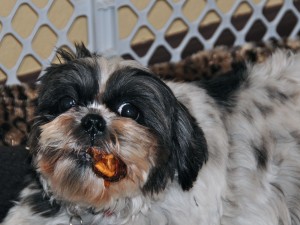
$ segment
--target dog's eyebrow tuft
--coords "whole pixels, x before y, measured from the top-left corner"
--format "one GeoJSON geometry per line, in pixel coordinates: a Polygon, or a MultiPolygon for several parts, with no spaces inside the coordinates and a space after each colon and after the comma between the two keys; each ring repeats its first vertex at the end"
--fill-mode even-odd
{"type": "Polygon", "coordinates": [[[75,43],[76,54],[71,51],[66,50],[62,48],[58,49],[56,52],[59,59],[62,59],[67,62],[74,61],[72,60],[83,58],[89,58],[98,56],[94,53],[91,53],[85,46],[82,42],[80,43],[75,43]]]}

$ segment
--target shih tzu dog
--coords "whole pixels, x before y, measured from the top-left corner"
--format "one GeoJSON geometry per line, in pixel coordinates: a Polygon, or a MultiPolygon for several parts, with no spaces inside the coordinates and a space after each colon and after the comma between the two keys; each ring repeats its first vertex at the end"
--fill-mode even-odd
{"type": "Polygon", "coordinates": [[[300,224],[300,56],[277,51],[266,63],[252,66],[241,63],[232,73],[211,80],[188,83],[164,82],[136,62],[105,58],[90,52],[82,45],[78,45],[76,54],[59,51],[64,63],[50,66],[40,80],[37,114],[30,136],[29,147],[36,173],[29,186],[20,193],[19,200],[4,220],[3,225],[67,225],[71,224],[98,225],[102,224],[159,225],[187,224],[194,225],[279,225],[300,224]]]}

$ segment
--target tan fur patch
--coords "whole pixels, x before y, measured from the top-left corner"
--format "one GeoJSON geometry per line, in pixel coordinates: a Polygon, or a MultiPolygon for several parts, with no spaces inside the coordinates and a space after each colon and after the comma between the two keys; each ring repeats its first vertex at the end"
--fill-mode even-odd
{"type": "Polygon", "coordinates": [[[67,113],[61,115],[49,123],[46,124],[42,126],[41,127],[42,130],[39,142],[41,146],[53,147],[65,145],[69,142],[70,133],[72,130],[72,125],[75,121],[74,115],[67,113]]]}

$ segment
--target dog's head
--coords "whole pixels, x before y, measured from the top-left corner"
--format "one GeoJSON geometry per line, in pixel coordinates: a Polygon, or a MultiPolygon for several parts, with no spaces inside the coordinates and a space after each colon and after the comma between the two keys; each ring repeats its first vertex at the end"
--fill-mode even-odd
{"type": "Polygon", "coordinates": [[[73,54],[63,51],[58,52],[65,62],[49,67],[40,80],[40,85],[37,114],[30,136],[29,144],[36,168],[47,188],[54,196],[67,201],[96,207],[100,207],[120,198],[125,198],[143,194],[160,192],[171,182],[178,182],[184,191],[191,188],[203,163],[207,158],[207,148],[203,132],[189,112],[187,108],[178,101],[168,86],[149,71],[133,61],[108,60],[98,55],[92,54],[82,45],[76,45],[77,53],[73,54]]]}

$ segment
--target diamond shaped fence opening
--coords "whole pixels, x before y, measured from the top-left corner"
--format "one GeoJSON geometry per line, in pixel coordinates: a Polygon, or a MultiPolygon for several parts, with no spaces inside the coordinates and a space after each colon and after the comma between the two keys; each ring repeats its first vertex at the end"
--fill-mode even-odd
{"type": "Polygon", "coordinates": [[[12,69],[17,63],[19,57],[23,49],[22,43],[13,35],[12,34],[8,34],[4,36],[0,43],[0,50],[1,54],[0,56],[0,60],[3,66],[9,69],[12,69]]]}
{"type": "Polygon", "coordinates": [[[15,5],[17,0],[1,0],[0,3],[1,7],[0,8],[0,15],[1,17],[5,17],[9,16],[15,5]]]}
{"type": "Polygon", "coordinates": [[[32,79],[37,79],[38,75],[38,71],[42,70],[41,65],[33,56],[29,55],[28,55],[24,57],[17,71],[17,76],[20,81],[26,81],[28,78],[29,75],[31,80],[32,79]],[[36,72],[33,72],[34,71],[36,72]]]}
{"type": "Polygon", "coordinates": [[[12,27],[22,38],[26,38],[31,34],[34,27],[35,26],[38,19],[37,13],[27,4],[22,4],[18,9],[12,20],[12,27]]]}
{"type": "Polygon", "coordinates": [[[235,29],[239,31],[243,29],[248,22],[251,17],[253,13],[253,10],[250,5],[246,2],[242,2],[238,7],[233,14],[231,18],[231,23],[235,28],[235,29]]]}
{"type": "Polygon", "coordinates": [[[118,16],[119,32],[119,39],[123,39],[128,37],[133,30],[136,25],[138,18],[137,14],[129,7],[127,6],[125,6],[118,9],[118,16]]]}
{"type": "Polygon", "coordinates": [[[57,42],[58,36],[48,25],[44,25],[40,27],[33,39],[32,43],[32,47],[33,49],[41,58],[46,59],[50,56],[57,42]]]}
{"type": "Polygon", "coordinates": [[[171,55],[168,51],[164,46],[159,46],[155,51],[152,56],[152,57],[149,62],[150,65],[157,63],[158,63],[170,60],[171,56],[171,55]]]}
{"type": "Polygon", "coordinates": [[[187,44],[182,52],[181,57],[183,59],[190,55],[192,55],[192,54],[197,52],[201,50],[203,50],[203,46],[201,42],[196,38],[195,37],[191,39],[190,40],[187,44]]]}
{"type": "Polygon", "coordinates": [[[165,33],[165,40],[166,40],[168,44],[174,48],[178,47],[188,32],[188,27],[182,20],[178,19],[172,22],[172,23],[165,33]]]}
{"type": "Polygon", "coordinates": [[[264,6],[263,9],[263,14],[268,21],[273,21],[276,17],[283,5],[283,1],[281,0],[277,1],[279,0],[273,1],[275,0],[268,0],[264,6]],[[277,2],[279,3],[275,4],[273,4],[277,2]]]}
{"type": "Polygon", "coordinates": [[[263,22],[260,21],[262,20],[256,20],[252,25],[248,32],[246,36],[246,40],[247,42],[254,41],[258,42],[262,40],[267,31],[267,29],[263,22]]]}
{"type": "Polygon", "coordinates": [[[205,1],[201,0],[189,0],[184,3],[182,7],[182,13],[185,18],[188,19],[189,22],[193,22],[197,20],[200,15],[201,15],[203,11],[206,6],[207,3],[205,1]]]}
{"type": "Polygon", "coordinates": [[[172,7],[165,1],[156,1],[148,13],[148,16],[147,16],[150,23],[154,28],[158,30],[164,27],[164,26],[172,15],[172,7]]]}
{"type": "Polygon", "coordinates": [[[142,57],[147,54],[148,51],[152,45],[155,39],[155,35],[146,27],[141,27],[137,32],[133,38],[131,43],[131,47],[136,54],[140,57],[142,57]]]}
{"type": "Polygon", "coordinates": [[[47,5],[48,1],[49,0],[31,0],[32,3],[37,7],[41,9],[45,7],[47,5]]]}
{"type": "Polygon", "coordinates": [[[143,1],[139,0],[131,0],[132,4],[139,10],[141,10],[145,9],[150,2],[150,0],[141,0],[143,1]]]}
{"type": "Polygon", "coordinates": [[[296,9],[300,12],[300,1],[298,0],[294,0],[293,3],[296,9]]]}
{"type": "Polygon", "coordinates": [[[209,11],[205,16],[201,22],[200,21],[199,27],[198,29],[200,34],[207,40],[211,38],[221,23],[221,19],[219,15],[214,11],[209,11]]]}
{"type": "Polygon", "coordinates": [[[49,20],[53,25],[59,29],[61,29],[65,27],[73,14],[74,8],[70,1],[66,0],[54,0],[48,12],[48,16],[47,14],[49,20]]]}
{"type": "Polygon", "coordinates": [[[219,36],[215,43],[215,46],[226,45],[224,46],[229,46],[229,47],[233,46],[234,43],[236,38],[235,37],[233,33],[230,29],[227,29],[223,30],[221,34],[219,36]]]}
{"type": "Polygon", "coordinates": [[[233,6],[236,1],[234,0],[226,0],[226,4],[224,4],[224,1],[216,1],[216,4],[218,8],[222,11],[223,14],[228,13],[233,6]]]}
{"type": "Polygon", "coordinates": [[[282,37],[289,36],[295,27],[297,23],[297,18],[294,13],[290,10],[286,12],[285,12],[284,16],[283,16],[278,25],[276,29],[277,33],[282,37]],[[285,22],[288,21],[287,23],[285,22]]]}

